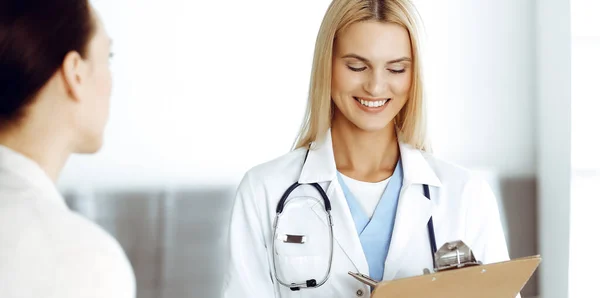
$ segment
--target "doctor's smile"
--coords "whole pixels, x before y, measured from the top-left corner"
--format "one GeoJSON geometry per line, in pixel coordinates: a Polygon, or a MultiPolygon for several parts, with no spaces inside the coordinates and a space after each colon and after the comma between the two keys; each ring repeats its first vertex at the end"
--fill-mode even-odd
{"type": "Polygon", "coordinates": [[[361,109],[367,112],[378,112],[384,109],[387,104],[391,99],[392,98],[384,99],[367,99],[363,97],[353,97],[354,99],[358,104],[361,109]]]}

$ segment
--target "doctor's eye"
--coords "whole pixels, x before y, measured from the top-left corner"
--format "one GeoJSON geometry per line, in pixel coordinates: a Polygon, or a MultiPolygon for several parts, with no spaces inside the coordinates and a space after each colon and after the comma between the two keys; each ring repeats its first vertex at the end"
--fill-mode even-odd
{"type": "Polygon", "coordinates": [[[390,72],[396,74],[405,73],[406,71],[406,69],[404,68],[402,69],[389,69],[390,72]]]}
{"type": "Polygon", "coordinates": [[[351,65],[346,66],[352,71],[357,72],[361,72],[367,69],[365,68],[367,67],[360,67],[360,68],[349,66],[351,65]]]}

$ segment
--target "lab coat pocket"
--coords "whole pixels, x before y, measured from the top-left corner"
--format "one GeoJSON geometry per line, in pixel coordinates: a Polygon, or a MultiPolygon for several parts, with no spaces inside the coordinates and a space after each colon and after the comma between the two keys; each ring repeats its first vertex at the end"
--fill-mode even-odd
{"type": "MultiPolygon", "coordinates": [[[[277,225],[273,238],[275,264],[278,279],[286,284],[301,283],[314,279],[318,284],[325,279],[330,263],[330,253],[332,242],[329,226],[323,220],[327,214],[316,206],[314,202],[306,198],[296,198],[287,203],[277,225]]],[[[288,288],[281,286],[282,297],[331,297],[331,281],[318,288],[302,289],[298,291],[292,291],[288,288]]]]}
{"type": "MultiPolygon", "coordinates": [[[[278,259],[277,272],[280,280],[286,283],[302,283],[312,279],[316,280],[319,284],[325,277],[329,264],[329,256],[279,256],[278,259]]],[[[331,297],[328,296],[331,292],[327,282],[324,285],[318,288],[301,289],[300,291],[288,293],[282,297],[331,297]]],[[[287,292],[285,291],[292,292],[289,288],[282,287],[282,291],[287,292]]]]}
{"type": "Polygon", "coordinates": [[[327,213],[319,214],[320,210],[316,210],[304,201],[294,200],[287,204],[279,220],[277,228],[274,234],[274,243],[275,255],[283,257],[296,257],[296,260],[290,260],[290,262],[301,263],[311,262],[308,257],[325,257],[329,255],[331,247],[330,227],[324,222],[320,216],[326,216],[327,213]]]}

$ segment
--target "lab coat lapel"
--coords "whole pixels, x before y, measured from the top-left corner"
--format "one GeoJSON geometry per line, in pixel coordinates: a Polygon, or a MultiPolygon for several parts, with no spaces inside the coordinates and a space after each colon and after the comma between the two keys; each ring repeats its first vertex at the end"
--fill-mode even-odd
{"type": "Polygon", "coordinates": [[[405,188],[401,191],[396,215],[395,222],[389,249],[385,264],[384,273],[384,280],[393,279],[400,268],[401,264],[406,258],[410,258],[411,245],[410,241],[414,233],[422,233],[426,232],[427,223],[432,213],[433,204],[419,190],[422,185],[413,185],[405,188]]]}
{"type": "MultiPolygon", "coordinates": [[[[425,183],[433,189],[442,185],[439,179],[425,158],[422,152],[408,145],[399,142],[404,176],[402,190],[400,194],[392,237],[384,271],[384,279],[390,279],[395,276],[403,261],[410,257],[410,241],[414,233],[421,233],[426,232],[427,223],[436,205],[436,198],[432,197],[430,201],[423,195],[422,188],[425,183]]],[[[368,264],[359,239],[352,216],[342,190],[336,177],[337,171],[332,146],[330,129],[323,139],[313,144],[305,162],[299,179],[299,183],[329,183],[326,193],[330,199],[332,207],[332,218],[335,241],[360,273],[368,273],[368,264]]],[[[320,205],[314,205],[313,209],[323,221],[327,221],[320,205]]]]}
{"type": "Polygon", "coordinates": [[[343,192],[343,191],[336,178],[331,184],[328,190],[328,195],[330,198],[332,206],[332,217],[334,233],[334,238],[344,253],[354,265],[359,272],[367,274],[369,272],[367,260],[363,251],[359,236],[356,230],[355,224],[343,192]]]}
{"type": "MultiPolygon", "coordinates": [[[[330,131],[328,131],[323,139],[311,145],[311,149],[307,157],[300,176],[299,183],[329,183],[326,193],[330,200],[332,209],[331,210],[334,238],[336,242],[344,253],[356,267],[355,269],[362,273],[368,273],[368,264],[362,248],[358,234],[357,235],[355,224],[342,189],[337,180],[337,171],[334,158],[330,131]]],[[[327,222],[321,204],[315,204],[312,209],[323,221],[327,222]]]]}
{"type": "Polygon", "coordinates": [[[436,205],[436,198],[427,199],[423,192],[423,185],[429,185],[431,189],[441,186],[441,182],[425,158],[422,152],[407,145],[400,143],[399,145],[401,153],[402,164],[404,176],[402,189],[400,193],[393,232],[389,250],[385,265],[384,276],[385,280],[393,279],[401,268],[402,264],[406,259],[411,258],[411,247],[413,250],[415,244],[411,244],[411,239],[415,233],[427,233],[427,224],[431,216],[436,205]]]}

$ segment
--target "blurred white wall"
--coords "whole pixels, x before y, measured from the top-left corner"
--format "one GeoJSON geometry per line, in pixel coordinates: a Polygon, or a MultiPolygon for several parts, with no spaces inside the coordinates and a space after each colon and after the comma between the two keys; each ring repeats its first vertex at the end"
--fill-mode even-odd
{"type": "Polygon", "coordinates": [[[598,55],[600,48],[600,23],[597,17],[600,10],[599,1],[574,0],[537,1],[538,61],[538,154],[540,252],[544,259],[541,269],[540,282],[540,297],[587,297],[596,291],[595,275],[591,270],[600,266],[600,260],[591,256],[595,247],[600,246],[600,239],[596,237],[599,221],[596,212],[600,207],[598,186],[600,182],[600,143],[596,135],[600,120],[597,115],[599,98],[597,70],[600,66],[598,55]]]}
{"type": "Polygon", "coordinates": [[[537,86],[538,108],[538,153],[539,221],[540,231],[539,236],[540,252],[544,260],[540,268],[540,295],[544,298],[568,298],[569,234],[570,215],[571,127],[571,103],[570,99],[571,87],[570,0],[539,0],[537,4],[537,70],[538,82],[537,86]]]}
{"type": "Polygon", "coordinates": [[[106,135],[106,144],[101,153],[94,156],[75,157],[71,159],[60,182],[63,188],[102,187],[157,187],[206,184],[236,184],[246,170],[255,165],[286,153],[292,146],[304,112],[314,41],[328,1],[315,0],[298,2],[272,0],[262,1],[222,1],[152,0],[136,1],[96,0],[115,40],[115,86],[112,114],[106,135]]]}
{"type": "Polygon", "coordinates": [[[600,154],[600,141],[598,137],[600,102],[600,89],[598,88],[600,63],[600,19],[597,15],[600,11],[600,1],[571,0],[571,40],[572,58],[571,69],[572,87],[571,91],[572,103],[571,115],[572,119],[571,139],[572,175],[570,204],[569,259],[569,297],[584,297],[596,291],[596,285],[595,274],[590,272],[591,268],[600,268],[600,259],[589,257],[591,249],[600,246],[600,238],[596,237],[600,223],[596,211],[600,209],[600,154]]]}
{"type": "Polygon", "coordinates": [[[426,59],[434,59],[429,66],[429,74],[434,76],[429,89],[431,95],[434,141],[439,154],[466,167],[489,170],[503,176],[533,176],[535,172],[534,152],[535,148],[534,128],[535,124],[534,28],[534,2],[518,0],[490,1],[471,0],[451,1],[423,1],[418,1],[424,9],[423,17],[430,33],[430,54],[426,59]]]}
{"type": "MultiPolygon", "coordinates": [[[[61,181],[64,187],[81,187],[82,182],[97,186],[163,185],[171,183],[236,182],[250,166],[288,152],[297,132],[305,106],[314,40],[323,14],[329,1],[312,0],[301,3],[272,0],[254,1],[137,1],[95,0],[115,42],[115,57],[113,68],[115,79],[112,113],[106,136],[106,144],[101,153],[94,156],[76,157],[70,161],[61,181]]],[[[428,34],[427,54],[432,130],[436,152],[445,158],[471,168],[494,171],[502,175],[533,175],[535,171],[534,152],[534,68],[533,1],[510,0],[500,1],[433,1],[417,0],[428,34]]]]}

